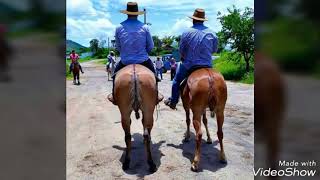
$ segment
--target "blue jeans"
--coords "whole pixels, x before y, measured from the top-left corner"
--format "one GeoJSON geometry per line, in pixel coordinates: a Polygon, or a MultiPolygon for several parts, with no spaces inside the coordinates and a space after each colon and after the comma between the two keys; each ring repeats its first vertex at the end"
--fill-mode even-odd
{"type": "Polygon", "coordinates": [[[164,70],[160,69],[156,69],[157,73],[158,78],[160,73],[161,81],[163,79],[162,72],[164,70]]]}
{"type": "Polygon", "coordinates": [[[180,95],[179,90],[181,82],[187,77],[188,73],[188,71],[183,64],[180,64],[178,67],[176,74],[173,80],[172,89],[171,103],[176,104],[178,103],[180,95]]]}

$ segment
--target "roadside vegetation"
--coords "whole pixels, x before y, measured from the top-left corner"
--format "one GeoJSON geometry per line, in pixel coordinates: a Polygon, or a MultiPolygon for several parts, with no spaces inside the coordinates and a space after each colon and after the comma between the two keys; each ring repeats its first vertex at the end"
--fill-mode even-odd
{"type": "Polygon", "coordinates": [[[246,66],[243,59],[241,61],[241,57],[233,52],[230,52],[226,51],[216,55],[220,56],[220,57],[214,60],[213,63],[213,68],[217,70],[224,76],[225,80],[238,81],[243,83],[252,84],[254,83],[254,66],[253,59],[250,61],[249,72],[246,71],[246,66]]]}

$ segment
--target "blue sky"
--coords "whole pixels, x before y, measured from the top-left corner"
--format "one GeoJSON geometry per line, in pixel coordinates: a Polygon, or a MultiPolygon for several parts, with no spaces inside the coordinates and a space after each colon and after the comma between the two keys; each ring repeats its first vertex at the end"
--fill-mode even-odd
{"type": "MultiPolygon", "coordinates": [[[[195,8],[204,8],[206,11],[206,15],[209,20],[205,24],[216,32],[217,32],[222,28],[217,18],[218,11],[225,13],[228,7],[232,7],[233,4],[238,8],[243,9],[246,7],[254,8],[254,0],[137,0],[140,10],[147,9],[147,22],[151,23],[150,30],[153,35],[157,35],[161,37],[168,35],[180,35],[184,30],[192,25],[192,21],[187,17],[193,14],[195,8]]],[[[106,40],[108,37],[113,40],[115,29],[122,21],[126,19],[126,15],[120,13],[119,11],[125,9],[128,1],[124,0],[67,0],[67,38],[89,47],[89,41],[94,38],[106,40]]],[[[143,22],[143,15],[138,17],[143,22]]]]}

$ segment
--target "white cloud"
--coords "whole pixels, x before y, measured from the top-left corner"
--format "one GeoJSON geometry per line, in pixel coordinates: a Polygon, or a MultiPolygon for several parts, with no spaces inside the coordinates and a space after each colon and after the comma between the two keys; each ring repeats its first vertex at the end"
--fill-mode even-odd
{"type": "Polygon", "coordinates": [[[80,43],[86,46],[90,45],[89,44],[89,41],[94,38],[98,38],[104,37],[105,39],[108,37],[113,38],[115,29],[116,26],[111,23],[108,19],[103,18],[95,20],[76,20],[71,18],[67,18],[67,38],[69,39],[76,40],[80,43]]]}
{"type": "Polygon", "coordinates": [[[172,27],[168,33],[168,34],[173,35],[180,35],[184,32],[189,28],[192,26],[192,21],[188,18],[184,18],[182,19],[177,19],[175,23],[172,27]]]}
{"type": "MultiPolygon", "coordinates": [[[[237,8],[244,9],[244,7],[254,7],[254,0],[183,0],[185,1],[177,0],[171,0],[167,1],[161,0],[135,0],[139,5],[140,10],[145,7],[149,10],[149,15],[148,19],[152,21],[151,31],[153,35],[157,35],[161,37],[168,35],[179,35],[192,25],[192,21],[186,17],[192,15],[195,8],[204,8],[206,11],[206,15],[209,20],[204,24],[214,31],[217,32],[221,29],[221,25],[217,19],[217,15],[218,11],[225,13],[228,7],[236,6],[237,8]],[[168,21],[167,18],[171,18],[168,21]],[[177,19],[174,21],[171,19],[177,19]],[[160,15],[162,15],[160,20],[160,15]]],[[[111,17],[113,21],[118,23],[121,19],[119,16],[119,9],[125,9],[128,0],[67,0],[67,38],[75,40],[80,43],[87,45],[92,38],[98,38],[102,36],[108,36],[112,38],[114,34],[115,26],[111,21],[111,17]],[[111,16],[110,13],[116,13],[116,16],[111,16]]]]}
{"type": "Polygon", "coordinates": [[[67,39],[74,40],[88,47],[90,39],[96,38],[100,39],[103,36],[105,40],[108,37],[112,38],[116,26],[109,20],[110,15],[107,11],[108,5],[109,0],[101,0],[97,2],[94,0],[67,0],[67,39]]]}
{"type": "Polygon", "coordinates": [[[69,17],[73,17],[79,19],[85,19],[101,17],[107,18],[111,16],[110,15],[105,8],[107,8],[108,7],[104,4],[108,4],[108,0],[103,0],[103,1],[98,3],[98,4],[101,8],[105,10],[106,11],[102,11],[95,8],[94,7],[93,1],[89,0],[67,0],[67,16],[69,17]]]}

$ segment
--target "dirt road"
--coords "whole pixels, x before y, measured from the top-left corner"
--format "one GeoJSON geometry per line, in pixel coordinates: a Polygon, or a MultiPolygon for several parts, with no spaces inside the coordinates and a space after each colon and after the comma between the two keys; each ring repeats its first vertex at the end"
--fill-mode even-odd
{"type": "MultiPolygon", "coordinates": [[[[141,120],[137,120],[132,116],[133,121],[131,127],[133,146],[130,170],[124,172],[121,167],[121,160],[125,149],[124,134],[120,122],[120,116],[118,108],[105,99],[107,94],[111,92],[112,82],[107,80],[103,65],[99,65],[92,61],[82,64],[85,72],[81,77],[81,86],[74,86],[71,81],[67,81],[67,180],[91,179],[158,179],[253,179],[254,135],[253,105],[254,101],[254,86],[231,82],[227,82],[228,90],[228,99],[225,112],[224,135],[225,152],[228,162],[225,166],[218,161],[219,146],[216,134],[216,120],[209,117],[209,128],[214,144],[205,144],[206,136],[203,132],[203,142],[201,148],[200,172],[196,173],[190,170],[195,144],[193,135],[190,142],[182,143],[183,135],[186,129],[184,112],[180,102],[177,111],[171,110],[162,103],[159,108],[160,112],[154,114],[156,118],[152,132],[152,149],[154,160],[158,167],[158,171],[152,174],[148,172],[144,151],[141,120]]],[[[168,72],[159,86],[160,91],[165,97],[169,97],[171,84],[168,72]]],[[[192,125],[191,131],[194,132],[192,125]]]]}

